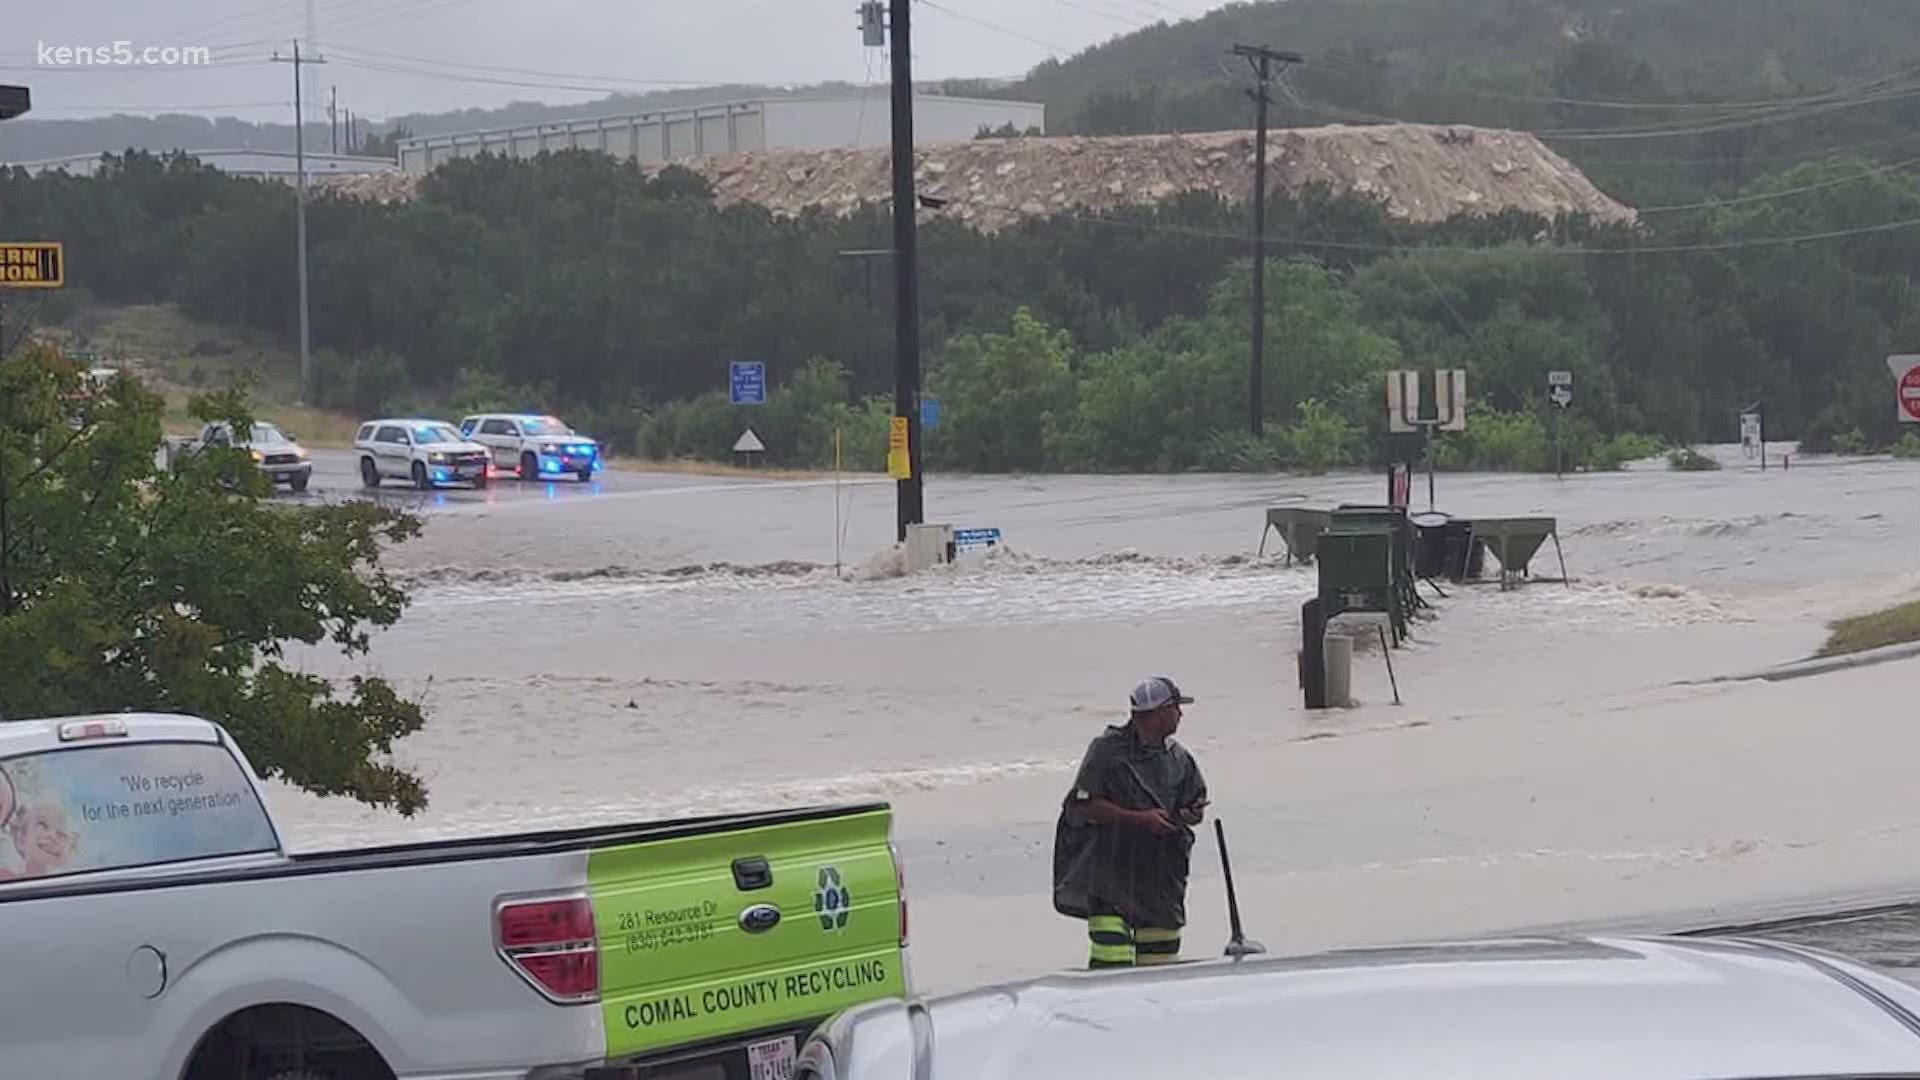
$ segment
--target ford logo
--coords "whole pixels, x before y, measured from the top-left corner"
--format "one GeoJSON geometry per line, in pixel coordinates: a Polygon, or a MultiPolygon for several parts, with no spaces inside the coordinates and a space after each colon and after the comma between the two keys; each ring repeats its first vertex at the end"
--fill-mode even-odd
{"type": "Polygon", "coordinates": [[[773,928],[782,919],[780,908],[770,904],[758,904],[745,909],[739,917],[739,924],[747,933],[761,933],[773,928]]]}

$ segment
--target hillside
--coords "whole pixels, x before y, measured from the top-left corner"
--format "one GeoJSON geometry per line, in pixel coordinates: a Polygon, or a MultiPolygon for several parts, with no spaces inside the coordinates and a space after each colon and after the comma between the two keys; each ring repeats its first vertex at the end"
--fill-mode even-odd
{"type": "MultiPolygon", "coordinates": [[[[1528,134],[1460,126],[1364,125],[1274,131],[1270,145],[1269,191],[1294,196],[1320,186],[1333,195],[1380,199],[1392,220],[1429,224],[1460,217],[1517,211],[1552,219],[1581,213],[1599,222],[1632,221],[1634,211],[1605,195],[1572,165],[1528,134]]],[[[1193,193],[1243,203],[1253,184],[1253,134],[1247,131],[1196,135],[996,139],[921,148],[918,157],[918,193],[943,204],[935,213],[988,233],[1047,216],[1160,204],[1193,193]]],[[[881,150],[776,151],[692,160],[684,165],[712,185],[718,204],[753,203],[790,217],[812,209],[842,214],[891,200],[890,154],[881,150]]],[[[326,178],[322,186],[351,197],[386,202],[411,199],[416,187],[412,177],[390,175],[326,178]]]]}
{"type": "Polygon", "coordinates": [[[1781,96],[1881,74],[1920,60],[1920,9],[1904,0],[1825,0],[1817,6],[1793,0],[1288,0],[1231,4],[1201,18],[1142,29],[1064,61],[1044,63],[1006,93],[1046,101],[1058,123],[1082,116],[1093,97],[1149,83],[1171,90],[1192,90],[1245,79],[1246,65],[1225,55],[1235,42],[1265,44],[1302,53],[1309,63],[1289,78],[1297,88],[1314,85],[1348,99],[1403,100],[1441,87],[1457,69],[1514,65],[1552,81],[1586,75],[1621,84],[1643,81],[1647,100],[1719,100],[1781,96]],[[1565,69],[1581,48],[1598,43],[1621,49],[1633,59],[1617,71],[1578,72],[1565,69]]]}
{"type": "Polygon", "coordinates": [[[1281,127],[1384,120],[1471,124],[1536,132],[1616,198],[1640,206],[1683,204],[1732,191],[1766,173],[1815,156],[1857,151],[1887,161],[1910,157],[1920,137],[1920,84],[1908,68],[1920,65],[1920,7],[1902,0],[1833,0],[1815,5],[1796,0],[1288,0],[1232,5],[1198,19],[1148,27],[1063,61],[1045,63],[1004,93],[1046,103],[1052,133],[1124,134],[1242,129],[1252,118],[1248,64],[1227,54],[1234,43],[1264,44],[1301,53],[1307,62],[1287,68],[1275,86],[1273,120],[1281,127]],[[1805,100],[1832,91],[1837,99],[1805,100]]]}

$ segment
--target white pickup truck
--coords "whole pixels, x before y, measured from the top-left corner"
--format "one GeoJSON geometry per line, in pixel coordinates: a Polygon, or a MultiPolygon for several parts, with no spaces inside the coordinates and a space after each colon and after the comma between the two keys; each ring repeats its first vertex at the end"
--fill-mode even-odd
{"type": "Polygon", "coordinates": [[[237,446],[249,450],[256,465],[277,484],[286,484],[295,492],[306,491],[313,468],[308,452],[292,437],[271,423],[255,421],[248,437],[235,441],[230,423],[218,422],[205,424],[197,437],[167,440],[165,449],[168,468],[174,468],[188,456],[213,446],[237,446]]]}
{"type": "Polygon", "coordinates": [[[221,726],[193,717],[131,713],[0,722],[0,1078],[26,1080],[590,1080],[664,1076],[789,1077],[806,1034],[840,1008],[906,993],[905,910],[885,805],[816,808],[311,854],[287,854],[252,768],[221,726]]]}

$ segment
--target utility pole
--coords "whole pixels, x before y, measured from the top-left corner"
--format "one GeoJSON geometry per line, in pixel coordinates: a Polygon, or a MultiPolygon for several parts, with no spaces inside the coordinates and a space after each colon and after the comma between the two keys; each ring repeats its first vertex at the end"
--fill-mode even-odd
{"type": "Polygon", "coordinates": [[[339,134],[337,100],[337,86],[329,86],[329,102],[327,110],[330,130],[330,153],[337,155],[339,151],[339,134]]]}
{"type": "MultiPolygon", "coordinates": [[[[892,203],[896,284],[896,335],[895,418],[904,419],[907,433],[907,475],[897,479],[897,541],[905,542],[908,526],[924,522],[920,403],[921,383],[917,280],[917,202],[914,178],[913,94],[910,22],[911,0],[890,0],[888,24],[891,55],[891,144],[893,191],[892,203]]],[[[868,0],[858,8],[865,44],[872,48],[881,44],[879,0],[868,0]]]]}
{"type": "MultiPolygon", "coordinates": [[[[1256,162],[1252,198],[1254,222],[1254,255],[1252,273],[1252,346],[1249,377],[1250,433],[1258,438],[1264,434],[1264,313],[1265,228],[1267,195],[1266,172],[1266,152],[1268,113],[1271,100],[1268,90],[1272,76],[1272,62],[1299,63],[1304,59],[1299,54],[1275,50],[1264,46],[1234,45],[1231,54],[1247,58],[1258,81],[1257,89],[1249,92],[1257,104],[1256,162]]],[[[1283,402],[1283,417],[1291,412],[1291,400],[1283,402]]]]}
{"type": "MultiPolygon", "coordinates": [[[[0,445],[0,614],[12,615],[14,607],[14,598],[9,572],[9,553],[12,547],[5,463],[5,449],[0,445]]],[[[31,111],[31,91],[29,87],[13,85],[0,85],[0,121],[10,120],[31,111]]],[[[4,362],[8,354],[5,342],[4,316],[0,314],[0,362],[4,362]]],[[[0,288],[0,296],[4,296],[5,290],[0,288]]]]}
{"type": "Polygon", "coordinates": [[[296,233],[298,274],[301,402],[311,405],[315,399],[310,342],[306,213],[307,187],[304,163],[304,120],[301,78],[303,65],[325,64],[324,56],[301,56],[299,41],[294,40],[290,60],[275,53],[271,59],[275,62],[291,62],[294,74],[296,157],[296,233]]]}

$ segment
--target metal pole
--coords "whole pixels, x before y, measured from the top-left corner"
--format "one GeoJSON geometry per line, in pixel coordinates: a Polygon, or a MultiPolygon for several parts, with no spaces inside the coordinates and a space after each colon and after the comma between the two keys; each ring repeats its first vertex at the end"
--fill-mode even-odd
{"type": "MultiPolygon", "coordinates": [[[[1266,172],[1266,146],[1270,96],[1268,92],[1273,61],[1300,63],[1302,56],[1261,46],[1235,45],[1231,54],[1247,58],[1257,78],[1257,88],[1250,92],[1257,104],[1255,176],[1251,197],[1254,221],[1254,249],[1252,273],[1252,340],[1249,375],[1249,430],[1257,438],[1264,434],[1264,314],[1265,228],[1267,195],[1266,172]]],[[[1290,395],[1283,372],[1282,421],[1291,415],[1290,395]]]]}
{"type": "Polygon", "coordinates": [[[296,223],[297,273],[299,301],[300,377],[300,396],[303,404],[312,404],[314,395],[313,372],[310,345],[306,225],[307,184],[304,163],[304,125],[303,96],[301,82],[303,65],[325,64],[325,58],[318,55],[302,56],[299,41],[295,40],[290,60],[275,53],[271,59],[276,62],[291,62],[294,74],[296,162],[296,223]]]}
{"type": "Polygon", "coordinates": [[[895,415],[907,418],[909,476],[897,482],[897,541],[905,542],[908,525],[924,522],[919,404],[921,379],[917,284],[917,202],[915,194],[912,59],[910,25],[911,0],[890,0],[893,215],[896,282],[896,342],[895,415]]]}
{"type": "Polygon", "coordinates": [[[1561,407],[1554,403],[1550,402],[1552,422],[1552,437],[1554,446],[1556,479],[1563,479],[1563,465],[1562,448],[1560,438],[1560,419],[1561,407]]]}
{"type": "MultiPolygon", "coordinates": [[[[0,443],[0,615],[11,615],[13,610],[13,600],[9,566],[9,556],[12,546],[10,531],[9,498],[5,468],[5,445],[0,443]]],[[[0,363],[4,363],[8,354],[5,342],[4,303],[4,289],[0,289],[0,363]]]]}
{"type": "Polygon", "coordinates": [[[1266,144],[1269,98],[1267,87],[1269,76],[1269,59],[1262,54],[1256,61],[1260,85],[1257,91],[1257,123],[1255,176],[1252,194],[1254,222],[1254,259],[1252,269],[1252,346],[1249,377],[1250,432],[1257,438],[1264,434],[1264,322],[1265,232],[1267,195],[1266,172],[1266,144]]]}
{"type": "Polygon", "coordinates": [[[313,399],[312,365],[310,347],[306,212],[307,190],[304,166],[304,118],[301,85],[301,59],[298,40],[293,43],[297,188],[297,239],[301,397],[303,403],[311,403],[313,399]]]}
{"type": "Polygon", "coordinates": [[[1423,427],[1426,437],[1426,449],[1429,477],[1429,511],[1434,512],[1436,508],[1435,455],[1435,429],[1437,425],[1430,423],[1424,423],[1423,427]]]}

